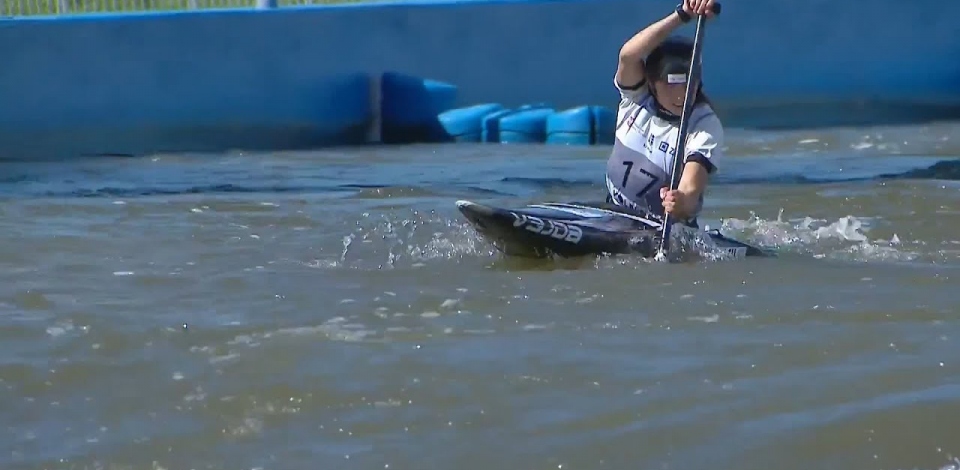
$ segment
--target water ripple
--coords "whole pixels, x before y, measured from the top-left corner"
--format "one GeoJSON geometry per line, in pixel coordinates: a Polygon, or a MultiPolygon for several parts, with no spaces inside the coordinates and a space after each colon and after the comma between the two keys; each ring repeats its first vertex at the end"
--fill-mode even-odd
{"type": "Polygon", "coordinates": [[[666,265],[623,255],[539,261],[504,258],[465,222],[451,202],[466,197],[506,205],[552,200],[596,199],[601,192],[605,149],[538,146],[412,146],[283,153],[86,159],[59,164],[2,164],[0,220],[0,370],[1,468],[35,469],[126,468],[386,468],[696,468],[807,468],[957,470],[956,419],[959,325],[953,288],[960,274],[956,179],[958,128],[940,124],[909,128],[845,128],[780,132],[732,132],[701,223],[776,251],[778,258],[731,262],[709,259],[666,265]]]}

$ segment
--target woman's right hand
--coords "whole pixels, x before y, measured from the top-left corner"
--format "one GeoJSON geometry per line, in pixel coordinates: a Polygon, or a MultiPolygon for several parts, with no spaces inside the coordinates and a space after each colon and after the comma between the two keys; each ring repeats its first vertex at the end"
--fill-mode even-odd
{"type": "Polygon", "coordinates": [[[684,11],[692,16],[695,15],[703,15],[712,19],[715,14],[713,9],[716,2],[715,0],[683,0],[683,7],[684,11]]]}

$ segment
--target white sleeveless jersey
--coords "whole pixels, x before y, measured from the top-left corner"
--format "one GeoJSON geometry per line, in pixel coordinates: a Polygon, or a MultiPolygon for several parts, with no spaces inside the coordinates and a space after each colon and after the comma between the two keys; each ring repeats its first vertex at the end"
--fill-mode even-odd
{"type": "MultiPolygon", "coordinates": [[[[615,204],[647,211],[662,217],[664,212],[660,195],[660,188],[669,186],[676,148],[679,126],[655,116],[656,104],[645,83],[633,90],[628,90],[617,86],[621,94],[614,145],[607,163],[606,183],[610,200],[615,204]]],[[[712,173],[716,170],[716,162],[721,153],[723,138],[723,127],[710,105],[700,104],[695,107],[691,115],[686,147],[686,161],[698,161],[712,173]]],[[[702,209],[703,198],[702,194],[691,219],[695,219],[702,209]]]]}

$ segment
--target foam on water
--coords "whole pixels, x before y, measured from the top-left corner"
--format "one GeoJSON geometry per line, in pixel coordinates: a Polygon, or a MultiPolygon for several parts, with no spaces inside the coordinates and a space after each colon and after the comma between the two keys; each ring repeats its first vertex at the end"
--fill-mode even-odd
{"type": "MultiPolygon", "coordinates": [[[[342,248],[336,257],[318,258],[302,261],[305,266],[322,269],[344,268],[362,269],[421,268],[432,262],[475,260],[480,261],[504,260],[503,256],[487,241],[478,235],[469,224],[459,219],[446,217],[434,211],[424,212],[410,210],[405,212],[363,213],[352,230],[342,236],[342,248]]],[[[719,228],[723,234],[781,254],[798,254],[818,258],[865,262],[920,262],[935,259],[951,259],[956,247],[945,246],[942,250],[931,250],[923,243],[903,239],[895,231],[891,236],[874,237],[869,234],[881,218],[849,215],[832,220],[815,218],[808,216],[784,218],[782,209],[775,219],[765,219],[753,214],[748,219],[724,218],[719,228]]],[[[674,230],[674,240],[701,261],[728,261],[729,255],[717,249],[711,239],[701,231],[693,232],[674,230]]],[[[636,257],[617,257],[619,264],[644,265],[651,261],[636,257]]],[[[586,265],[596,267],[609,263],[605,261],[586,265]]],[[[574,262],[570,267],[578,268],[585,266],[574,262]]]]}
{"type": "Polygon", "coordinates": [[[426,213],[411,209],[405,216],[385,212],[374,214],[367,212],[363,213],[350,231],[342,236],[342,247],[336,259],[331,257],[309,260],[305,264],[318,268],[386,269],[400,267],[423,267],[425,262],[436,260],[451,260],[470,255],[493,255],[493,246],[486,246],[483,240],[474,233],[470,225],[460,220],[445,218],[432,211],[426,213]]]}
{"type": "MultiPolygon", "coordinates": [[[[940,131],[851,130],[769,134],[731,141],[747,150],[734,149],[704,217],[723,214],[718,225],[726,235],[779,252],[781,259],[716,264],[706,238],[676,232],[705,262],[656,267],[638,257],[602,257],[539,264],[503,258],[450,205],[457,198],[568,200],[595,195],[603,155],[565,154],[565,148],[485,146],[476,159],[444,147],[442,166],[418,149],[382,150],[390,159],[372,164],[369,154],[349,154],[339,165],[356,171],[333,181],[329,164],[312,153],[300,160],[275,155],[236,160],[230,171],[218,170],[218,159],[186,159],[166,169],[162,183],[141,181],[160,165],[101,163],[109,175],[72,181],[78,173],[25,189],[6,187],[14,197],[1,208],[8,249],[2,264],[11,292],[0,301],[6,357],[0,387],[9,397],[7,456],[32,468],[149,467],[270,466],[271,450],[286,446],[314,463],[331,455],[358,468],[404,468],[468,460],[492,447],[530,454],[506,463],[532,468],[654,467],[691,468],[709,460],[714,467],[822,467],[900,470],[960,470],[960,460],[951,456],[956,366],[952,268],[960,267],[960,241],[955,240],[956,170],[938,168],[879,184],[872,175],[930,166],[901,158],[895,168],[883,166],[883,155],[942,155],[959,151],[940,131]],[[376,165],[383,188],[358,187],[376,165]],[[464,178],[435,171],[455,161],[464,178]],[[267,177],[255,161],[284,166],[267,177]],[[517,183],[524,171],[541,177],[517,183]],[[490,417],[477,422],[477,406],[490,417]]],[[[476,468],[503,466],[504,459],[474,460],[476,468]]]]}
{"type": "MultiPolygon", "coordinates": [[[[952,456],[953,455],[948,454],[949,463],[939,469],[940,470],[960,470],[960,458],[952,456]]],[[[937,451],[939,454],[944,452],[942,448],[938,448],[937,451]]]]}
{"type": "Polygon", "coordinates": [[[906,248],[907,244],[895,232],[891,238],[872,238],[868,236],[877,218],[845,216],[833,221],[813,218],[808,216],[784,219],[782,209],[775,220],[763,219],[755,215],[748,219],[729,218],[723,220],[722,231],[736,237],[743,237],[750,242],[782,252],[791,252],[809,255],[814,257],[867,262],[886,261],[918,261],[927,253],[906,248]]]}

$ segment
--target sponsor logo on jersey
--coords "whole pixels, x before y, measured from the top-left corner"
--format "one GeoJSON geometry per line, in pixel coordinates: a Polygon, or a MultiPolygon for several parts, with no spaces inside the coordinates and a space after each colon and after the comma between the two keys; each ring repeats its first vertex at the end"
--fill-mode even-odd
{"type": "Polygon", "coordinates": [[[672,157],[676,155],[676,146],[667,141],[658,139],[652,134],[650,134],[644,144],[644,148],[649,152],[654,152],[655,147],[661,154],[667,154],[672,157]]]}

